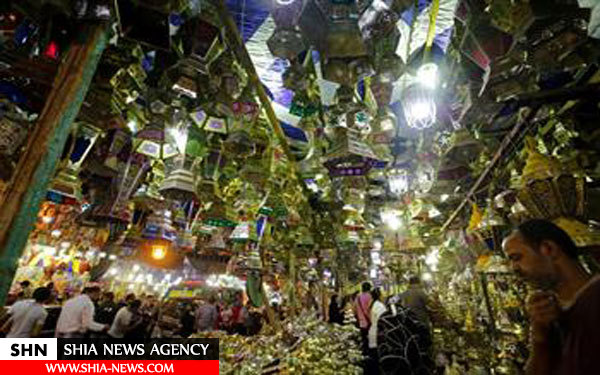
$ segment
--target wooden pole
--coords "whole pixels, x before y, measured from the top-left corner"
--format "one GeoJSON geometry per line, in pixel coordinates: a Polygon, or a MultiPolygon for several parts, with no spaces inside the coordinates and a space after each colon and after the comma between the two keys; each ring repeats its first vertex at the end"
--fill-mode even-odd
{"type": "Polygon", "coordinates": [[[539,106],[536,106],[521,120],[517,122],[510,132],[505,137],[485,169],[478,178],[459,205],[449,217],[443,225],[441,231],[443,232],[448,228],[470,201],[472,196],[479,190],[480,186],[483,182],[490,174],[504,155],[515,138],[525,129],[531,125],[530,121],[537,112],[539,106]]]}
{"type": "Polygon", "coordinates": [[[298,183],[302,189],[306,197],[310,196],[310,192],[299,175],[293,155],[287,142],[286,136],[274,111],[269,98],[259,78],[253,63],[241,37],[238,31],[236,23],[230,14],[225,4],[224,0],[216,0],[215,5],[221,20],[224,24],[228,34],[234,54],[245,70],[248,76],[250,82],[256,90],[256,92],[275,135],[283,150],[293,171],[298,183]]]}
{"type": "MultiPolygon", "coordinates": [[[[235,56],[247,73],[250,82],[254,87],[256,92],[275,135],[285,154],[296,179],[303,192],[305,197],[310,197],[310,192],[306,185],[299,174],[293,155],[287,142],[286,137],[278,119],[274,111],[269,98],[262,84],[240,34],[238,31],[237,26],[226,6],[224,0],[218,0],[214,3],[221,20],[224,24],[235,56]]],[[[311,220],[311,229],[316,233],[315,221],[311,220]]]]}
{"type": "Polygon", "coordinates": [[[87,27],[84,34],[86,36],[84,44],[73,43],[59,68],[50,93],[25,150],[15,170],[13,180],[3,197],[0,213],[0,306],[4,304],[16,270],[18,260],[22,253],[34,224],[41,204],[45,198],[48,185],[55,172],[56,167],[62,152],[72,124],[76,117],[83,102],[99,60],[107,41],[106,26],[101,24],[87,27]]]}

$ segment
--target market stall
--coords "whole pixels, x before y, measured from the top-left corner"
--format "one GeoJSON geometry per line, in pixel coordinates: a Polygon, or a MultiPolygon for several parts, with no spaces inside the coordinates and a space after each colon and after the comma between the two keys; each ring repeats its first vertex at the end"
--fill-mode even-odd
{"type": "Polygon", "coordinates": [[[261,331],[249,337],[218,332],[205,333],[221,339],[221,370],[223,374],[294,373],[362,373],[367,352],[360,352],[359,329],[328,323],[331,303],[337,303],[356,321],[354,304],[365,280],[381,290],[386,308],[384,331],[400,328],[388,337],[397,343],[380,350],[382,373],[425,374],[444,368],[468,368],[479,374],[520,374],[527,358],[529,321],[523,307],[529,289],[515,276],[502,249],[502,240],[519,224],[531,218],[550,220],[568,233],[581,251],[580,262],[590,276],[600,270],[600,176],[598,3],[593,1],[426,0],[422,1],[256,0],[120,0],[42,1],[3,1],[0,11],[0,299],[9,303],[26,296],[20,282],[29,281],[33,288],[51,284],[59,304],[93,283],[123,302],[130,294],[160,312],[147,315],[159,321],[165,335],[178,335],[182,309],[203,306],[212,294],[225,307],[237,306],[265,315],[261,331]],[[401,297],[413,279],[419,279],[430,298],[431,343],[423,343],[401,297]]]}

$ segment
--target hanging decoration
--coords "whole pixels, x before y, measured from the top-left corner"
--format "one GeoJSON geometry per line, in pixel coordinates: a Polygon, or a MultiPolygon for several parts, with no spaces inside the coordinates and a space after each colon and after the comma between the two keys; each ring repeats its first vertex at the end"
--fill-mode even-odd
{"type": "Polygon", "coordinates": [[[411,128],[419,129],[420,130],[432,127],[436,121],[437,109],[435,99],[435,94],[433,90],[423,85],[415,83],[403,90],[401,101],[403,112],[406,120],[406,124],[411,128]]]}

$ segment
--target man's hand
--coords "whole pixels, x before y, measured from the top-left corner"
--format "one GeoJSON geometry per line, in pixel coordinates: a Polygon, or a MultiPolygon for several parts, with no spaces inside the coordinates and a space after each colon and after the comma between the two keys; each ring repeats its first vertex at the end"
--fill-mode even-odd
{"type": "Polygon", "coordinates": [[[534,343],[546,342],[548,338],[548,334],[553,323],[559,318],[561,311],[560,307],[554,294],[547,291],[536,291],[531,293],[528,299],[526,308],[531,322],[531,338],[534,343]]]}
{"type": "Polygon", "coordinates": [[[106,324],[105,324],[103,329],[102,332],[108,332],[110,328],[110,325],[106,324]]]}

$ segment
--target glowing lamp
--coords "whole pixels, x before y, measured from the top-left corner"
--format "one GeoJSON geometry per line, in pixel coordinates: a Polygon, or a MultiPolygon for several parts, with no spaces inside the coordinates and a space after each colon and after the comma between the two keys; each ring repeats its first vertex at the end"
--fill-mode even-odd
{"type": "Polygon", "coordinates": [[[435,100],[434,91],[422,84],[413,84],[405,89],[402,96],[401,101],[402,106],[407,125],[412,128],[419,129],[425,129],[431,127],[434,123],[436,119],[437,111],[435,100]]]}
{"type": "Polygon", "coordinates": [[[407,170],[403,169],[393,169],[388,172],[388,179],[389,189],[392,194],[398,196],[407,192],[409,187],[409,181],[408,174],[407,170]]]}
{"type": "Polygon", "coordinates": [[[153,245],[152,247],[151,254],[152,258],[156,259],[157,260],[161,260],[165,258],[166,254],[166,248],[162,245],[153,245]]]}

